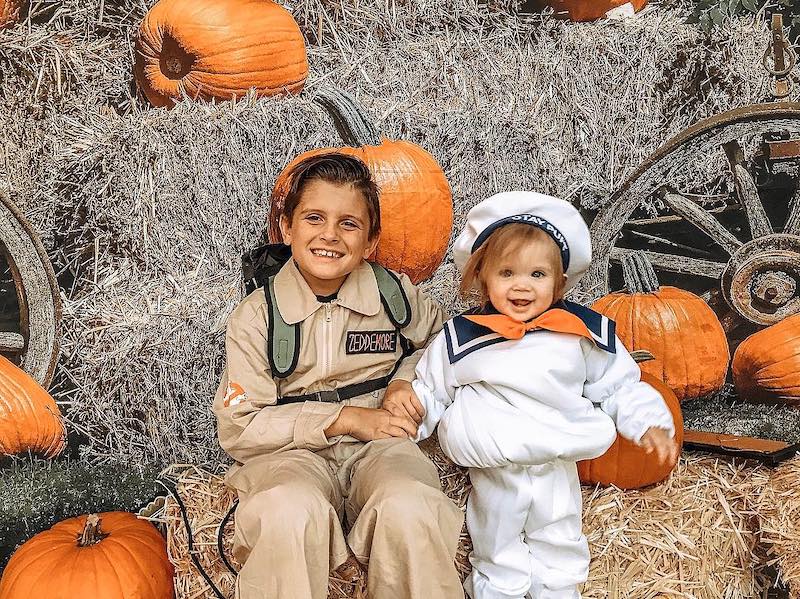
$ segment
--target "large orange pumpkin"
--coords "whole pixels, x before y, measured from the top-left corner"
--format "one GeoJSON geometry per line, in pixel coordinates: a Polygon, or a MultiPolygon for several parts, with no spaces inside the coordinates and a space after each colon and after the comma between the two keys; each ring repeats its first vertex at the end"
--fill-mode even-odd
{"type": "Polygon", "coordinates": [[[144,94],[154,106],[170,106],[185,93],[188,97],[205,99],[216,98],[228,100],[245,95],[253,87],[259,96],[301,91],[307,76],[308,68],[304,39],[290,12],[270,0],[160,0],[146,15],[139,29],[136,45],[135,77],[144,94]]]}
{"type": "Polygon", "coordinates": [[[629,5],[634,12],[638,12],[647,4],[648,0],[539,0],[538,4],[552,7],[556,16],[564,16],[573,21],[589,21],[599,19],[605,17],[608,12],[629,5]]]}
{"type": "Polygon", "coordinates": [[[347,154],[356,156],[366,163],[380,188],[380,203],[382,230],[376,252],[371,258],[386,267],[407,274],[415,284],[430,277],[442,261],[447,248],[452,227],[453,207],[450,187],[442,169],[433,156],[420,147],[407,141],[386,139],[379,136],[373,125],[366,119],[352,97],[339,90],[321,90],[315,99],[330,112],[347,146],[339,148],[325,148],[312,150],[299,155],[279,174],[272,193],[269,218],[269,237],[272,242],[282,241],[279,223],[289,185],[288,173],[295,164],[307,157],[335,150],[347,154]]]}
{"type": "MultiPolygon", "coordinates": [[[[578,462],[578,472],[581,482],[589,484],[613,485],[622,489],[640,488],[660,482],[668,477],[678,462],[667,464],[658,463],[655,453],[648,454],[644,449],[633,442],[618,435],[616,440],[606,453],[595,459],[578,462]]],[[[680,402],[672,390],[663,382],[643,371],[640,380],[653,386],[662,396],[673,417],[675,432],[675,439],[680,449],[683,443],[684,430],[680,402]]]]}
{"type": "Polygon", "coordinates": [[[65,448],[65,431],[57,404],[47,391],[33,378],[6,358],[0,354],[0,455],[12,455],[30,450],[46,457],[55,457],[65,448]]]}
{"type": "Polygon", "coordinates": [[[0,0],[0,28],[13,25],[19,21],[19,13],[25,0],[0,0]]]}
{"type": "Polygon", "coordinates": [[[800,314],[795,314],[750,336],[739,345],[732,360],[732,368],[734,383],[742,399],[780,400],[792,404],[800,405],[800,314]]]}
{"type": "Polygon", "coordinates": [[[173,599],[173,568],[168,559],[164,540],[152,524],[127,512],[108,512],[67,519],[36,535],[22,545],[10,559],[0,581],[0,599],[173,599]]]}
{"type": "Polygon", "coordinates": [[[653,353],[654,359],[641,365],[642,370],[665,382],[675,393],[680,400],[708,396],[721,390],[726,377],[730,354],[725,332],[713,310],[698,296],[690,292],[670,286],[659,287],[655,273],[644,254],[638,252],[624,257],[623,264],[627,292],[616,292],[600,298],[592,305],[593,309],[606,315],[616,322],[616,333],[629,350],[646,349],[653,353]]]}

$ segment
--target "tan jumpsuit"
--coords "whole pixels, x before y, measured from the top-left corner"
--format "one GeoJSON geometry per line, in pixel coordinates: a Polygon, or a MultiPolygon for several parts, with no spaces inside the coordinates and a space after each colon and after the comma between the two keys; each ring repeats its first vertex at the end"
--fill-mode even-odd
{"type": "MultiPolygon", "coordinates": [[[[237,489],[240,501],[235,518],[234,554],[243,564],[236,586],[239,599],[325,599],[329,573],[348,559],[348,545],[359,561],[368,566],[368,591],[372,599],[463,599],[463,590],[453,564],[464,515],[441,491],[436,469],[411,440],[395,438],[364,443],[349,436],[326,438],[324,430],[337,419],[344,405],[380,408],[384,389],[339,403],[305,402],[276,406],[277,397],[329,390],[389,375],[402,352],[399,342],[387,343],[394,328],[381,303],[376,278],[366,262],[348,276],[333,303],[320,303],[291,260],[276,274],[275,289],[278,310],[288,324],[301,323],[297,369],[285,379],[272,379],[266,352],[266,301],[263,289],[255,290],[240,303],[229,318],[226,339],[227,365],[214,401],[220,446],[238,462],[228,471],[225,482],[237,489]],[[342,516],[352,526],[345,542],[342,516]]],[[[425,344],[441,329],[444,315],[440,307],[400,275],[414,317],[402,333],[417,350],[403,361],[393,378],[410,381],[425,344]]]]}

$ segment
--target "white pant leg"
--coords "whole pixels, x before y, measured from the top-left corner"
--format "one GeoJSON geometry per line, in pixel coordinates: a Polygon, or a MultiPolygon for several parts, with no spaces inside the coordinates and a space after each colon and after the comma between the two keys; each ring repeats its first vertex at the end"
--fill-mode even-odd
{"type": "Polygon", "coordinates": [[[587,580],[590,559],[588,543],[582,532],[582,501],[576,463],[559,460],[546,465],[529,467],[533,500],[525,527],[525,542],[530,550],[532,582],[529,592],[532,599],[581,599],[577,586],[587,580]]]}
{"type": "Polygon", "coordinates": [[[496,468],[476,468],[469,471],[473,488],[468,499],[466,514],[467,527],[473,542],[473,551],[469,557],[474,570],[465,582],[465,589],[472,599],[522,599],[529,590],[531,583],[531,564],[528,546],[524,543],[523,535],[531,501],[531,486],[525,466],[511,466],[496,468]]]}

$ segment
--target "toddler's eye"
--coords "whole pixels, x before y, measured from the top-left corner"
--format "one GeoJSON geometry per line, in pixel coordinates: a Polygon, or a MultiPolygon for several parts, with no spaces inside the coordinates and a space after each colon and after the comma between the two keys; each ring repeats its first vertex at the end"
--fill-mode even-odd
{"type": "Polygon", "coordinates": [[[538,271],[534,271],[531,276],[534,278],[541,278],[546,276],[546,273],[542,272],[544,271],[536,270],[538,271]]]}
{"type": "Polygon", "coordinates": [[[507,269],[505,269],[500,271],[500,276],[506,278],[511,276],[512,274],[511,270],[507,269]]]}

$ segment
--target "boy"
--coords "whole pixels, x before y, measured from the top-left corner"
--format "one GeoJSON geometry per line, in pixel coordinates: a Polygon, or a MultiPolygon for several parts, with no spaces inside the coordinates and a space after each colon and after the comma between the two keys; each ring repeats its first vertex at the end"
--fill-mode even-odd
{"type": "Polygon", "coordinates": [[[441,308],[414,287],[405,275],[396,276],[364,261],[374,251],[380,230],[378,191],[366,166],[355,157],[334,153],[307,158],[293,169],[280,227],[293,256],[266,286],[248,295],[230,316],[226,338],[227,366],[214,401],[220,444],[236,461],[225,481],[239,492],[233,553],[244,563],[236,585],[239,598],[325,599],[329,573],[349,557],[348,545],[362,565],[369,565],[367,584],[371,599],[462,598],[463,593],[453,561],[463,520],[462,512],[441,491],[436,469],[411,440],[423,415],[410,386],[416,364],[429,340],[441,329],[444,318],[441,308]],[[382,274],[394,278],[409,317],[401,328],[384,304],[377,277],[382,274]],[[296,330],[295,343],[272,342],[278,325],[296,330]],[[352,527],[346,543],[339,518],[343,513],[352,527]]]}

